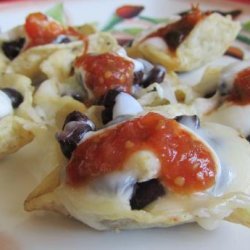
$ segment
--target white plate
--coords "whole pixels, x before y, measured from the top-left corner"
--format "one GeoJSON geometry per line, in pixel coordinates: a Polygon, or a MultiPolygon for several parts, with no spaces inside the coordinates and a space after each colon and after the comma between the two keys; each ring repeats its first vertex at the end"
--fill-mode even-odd
{"type": "MultiPolygon", "coordinates": [[[[225,222],[215,231],[206,231],[194,224],[180,226],[167,229],[158,229],[115,232],[98,232],[91,229],[74,220],[50,213],[27,213],[23,211],[23,202],[27,195],[50,169],[46,162],[47,151],[46,146],[42,152],[38,151],[36,143],[32,143],[17,153],[5,159],[0,162],[0,250],[36,250],[93,249],[111,250],[126,249],[167,249],[171,250],[180,249],[218,249],[222,250],[237,249],[250,249],[250,229],[241,226],[225,222]],[[38,160],[37,156],[42,154],[45,158],[38,160]]],[[[186,0],[137,0],[103,1],[105,0],[76,1],[64,1],[66,11],[72,23],[78,24],[87,21],[97,21],[101,23],[107,20],[115,8],[125,3],[142,4],[146,6],[144,14],[150,16],[164,17],[169,14],[190,8],[190,2],[186,0]]],[[[3,31],[23,22],[26,14],[33,11],[42,11],[53,5],[52,1],[33,2],[25,3],[13,3],[0,5],[0,26],[3,31]]],[[[233,9],[237,7],[242,8],[246,14],[250,14],[250,6],[221,1],[205,1],[199,1],[203,9],[233,9]]]]}

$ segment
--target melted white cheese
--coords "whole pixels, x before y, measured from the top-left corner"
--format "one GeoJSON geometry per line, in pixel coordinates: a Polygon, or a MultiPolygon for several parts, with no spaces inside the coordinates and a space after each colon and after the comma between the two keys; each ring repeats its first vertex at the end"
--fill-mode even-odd
{"type": "Polygon", "coordinates": [[[133,185],[137,182],[141,182],[149,180],[157,177],[159,173],[160,167],[160,162],[158,158],[151,152],[146,150],[142,150],[144,151],[135,152],[126,162],[122,171],[115,171],[99,178],[95,181],[90,184],[90,189],[94,192],[107,196],[114,195],[118,195],[125,203],[128,202],[133,192],[133,185]]]}
{"type": "Polygon", "coordinates": [[[122,57],[127,60],[133,62],[134,66],[134,72],[141,71],[145,70],[144,69],[144,65],[140,60],[131,58],[128,56],[126,50],[122,47],[118,47],[120,48],[116,51],[114,52],[116,53],[121,57],[122,57]]]}
{"type": "MultiPolygon", "coordinates": [[[[220,162],[221,170],[216,179],[216,184],[212,189],[187,196],[175,194],[170,192],[164,196],[152,203],[142,210],[131,210],[129,202],[133,189],[133,184],[139,180],[145,180],[157,177],[159,170],[159,163],[157,157],[150,151],[139,151],[126,162],[126,167],[122,170],[100,177],[88,185],[83,187],[74,189],[64,185],[57,189],[55,194],[60,203],[68,210],[70,215],[97,229],[107,229],[115,225],[122,228],[128,228],[137,225],[137,227],[166,226],[194,221],[198,222],[202,226],[208,229],[215,227],[221,219],[227,216],[236,208],[250,206],[250,197],[246,195],[250,192],[249,182],[250,178],[250,146],[248,142],[238,136],[237,132],[230,128],[221,125],[210,123],[205,123],[197,130],[191,126],[192,133],[198,135],[197,139],[201,140],[212,147],[220,162]],[[172,222],[174,217],[177,222],[172,222]]],[[[184,125],[183,128],[190,132],[184,125]]]]}
{"type": "MultiPolygon", "coordinates": [[[[229,102],[220,98],[217,98],[217,103],[223,102],[219,107],[210,112],[205,116],[204,115],[204,120],[209,121],[216,122],[225,125],[229,126],[237,130],[241,135],[245,137],[250,135],[250,120],[246,118],[250,115],[250,105],[238,105],[237,103],[229,102]]],[[[250,61],[240,61],[242,62],[233,63],[226,67],[221,71],[221,75],[219,80],[219,84],[225,84],[224,91],[225,92],[229,91],[232,88],[235,78],[239,72],[250,66],[250,61]]],[[[204,103],[209,104],[210,101],[204,99],[204,103]]]]}
{"type": "Polygon", "coordinates": [[[166,43],[163,38],[159,37],[151,37],[153,38],[149,38],[144,41],[143,44],[150,45],[151,45],[160,50],[165,51],[169,48],[168,47],[166,43]]]}
{"type": "Polygon", "coordinates": [[[222,125],[210,123],[205,123],[199,133],[216,152],[221,164],[221,175],[214,189],[214,194],[218,196],[232,192],[249,192],[250,184],[249,182],[250,178],[250,172],[247,166],[250,162],[250,146],[248,142],[244,139],[240,137],[238,133],[233,129],[222,125]]]}
{"type": "Polygon", "coordinates": [[[120,116],[132,115],[136,115],[141,112],[143,111],[143,109],[142,107],[136,99],[127,93],[122,92],[118,94],[115,100],[115,104],[113,108],[113,120],[119,117],[120,116]]]}
{"type": "Polygon", "coordinates": [[[180,81],[181,84],[186,85],[193,86],[199,84],[204,76],[204,75],[208,69],[218,68],[222,68],[235,62],[239,62],[239,60],[229,56],[223,56],[219,58],[199,68],[186,73],[182,73],[178,74],[180,81]]]}
{"type": "Polygon", "coordinates": [[[224,83],[225,84],[230,88],[232,87],[234,82],[235,78],[239,72],[243,70],[248,67],[250,67],[250,61],[239,61],[234,63],[233,63],[229,65],[222,70],[220,79],[220,83],[224,83]]]}
{"type": "Polygon", "coordinates": [[[143,71],[144,71],[144,65],[140,60],[132,59],[132,60],[134,64],[134,72],[143,71]]]}
{"type": "Polygon", "coordinates": [[[239,105],[232,103],[228,102],[224,102],[219,108],[215,109],[215,111],[209,113],[208,115],[204,116],[204,120],[218,123],[229,126],[237,130],[242,136],[246,137],[250,135],[250,119],[248,119],[248,118],[250,114],[250,105],[239,105]]]}
{"type": "Polygon", "coordinates": [[[13,113],[13,109],[11,101],[7,94],[6,94],[2,91],[0,89],[0,119],[4,117],[13,113]]]}

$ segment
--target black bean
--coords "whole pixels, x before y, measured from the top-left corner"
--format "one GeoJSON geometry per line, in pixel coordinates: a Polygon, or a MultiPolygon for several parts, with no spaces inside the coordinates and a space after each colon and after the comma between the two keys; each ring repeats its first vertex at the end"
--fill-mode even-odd
{"type": "Polygon", "coordinates": [[[18,91],[12,88],[2,88],[1,91],[2,91],[6,94],[7,94],[11,101],[13,108],[16,108],[23,102],[24,98],[22,94],[18,91]]]}
{"type": "Polygon", "coordinates": [[[250,142],[250,136],[249,134],[246,138],[247,141],[250,142]]]}
{"type": "Polygon", "coordinates": [[[4,51],[5,56],[11,60],[12,60],[16,57],[17,57],[24,45],[25,41],[25,39],[24,38],[20,38],[18,39],[13,41],[7,42],[3,42],[2,47],[3,53],[4,51]]]}
{"type": "Polygon", "coordinates": [[[155,65],[147,75],[146,73],[146,76],[140,84],[141,86],[145,88],[152,84],[153,83],[159,83],[163,82],[166,73],[166,69],[163,66],[159,65],[155,65]]]}
{"type": "Polygon", "coordinates": [[[175,117],[175,120],[180,123],[188,127],[198,129],[200,126],[200,120],[198,116],[196,115],[189,116],[187,115],[181,115],[183,116],[179,116],[175,117]]]}
{"type": "Polygon", "coordinates": [[[52,43],[56,44],[69,43],[73,40],[70,39],[70,37],[63,35],[59,35],[52,43]]]}
{"type": "Polygon", "coordinates": [[[204,97],[205,98],[209,98],[213,97],[216,93],[216,90],[212,91],[211,91],[205,94],[204,97]]]}
{"type": "Polygon", "coordinates": [[[108,122],[112,120],[113,114],[113,108],[115,104],[115,100],[118,94],[122,92],[118,89],[112,89],[114,90],[109,90],[104,96],[101,101],[100,104],[104,106],[105,108],[102,112],[101,117],[102,115],[102,120],[103,124],[107,124],[108,122]]]}
{"type": "Polygon", "coordinates": [[[93,122],[85,115],[78,111],[74,111],[67,115],[67,116],[64,123],[63,128],[64,129],[67,124],[71,122],[80,122],[84,124],[86,124],[92,128],[92,130],[95,130],[95,127],[93,122]]]}
{"type": "Polygon", "coordinates": [[[76,124],[75,128],[72,127],[72,130],[59,133],[56,136],[57,139],[60,144],[61,149],[64,155],[68,158],[70,158],[72,154],[72,152],[76,149],[77,145],[77,143],[81,141],[83,138],[86,132],[90,131],[88,126],[86,130],[86,126],[81,124],[76,124]]]}
{"type": "Polygon", "coordinates": [[[56,134],[57,139],[60,144],[61,149],[63,153],[67,158],[71,157],[72,153],[76,148],[78,143],[84,138],[84,136],[87,132],[95,130],[95,126],[93,122],[85,115],[77,111],[75,111],[71,113],[66,117],[63,127],[63,131],[56,134]]]}
{"type": "Polygon", "coordinates": [[[231,88],[229,87],[227,83],[224,82],[220,84],[218,90],[221,96],[225,96],[229,94],[231,88]]]}
{"type": "Polygon", "coordinates": [[[113,107],[115,103],[115,100],[118,94],[122,92],[121,90],[117,89],[112,89],[108,91],[102,98],[100,104],[106,107],[113,107]]]}
{"type": "Polygon", "coordinates": [[[162,196],[166,193],[165,189],[158,179],[151,179],[151,180],[135,184],[134,189],[132,196],[130,200],[130,205],[132,210],[138,210],[142,209],[155,200],[162,196]]]}
{"type": "Polygon", "coordinates": [[[134,74],[134,85],[138,85],[144,88],[148,87],[151,84],[157,82],[155,83],[159,83],[163,82],[166,73],[166,69],[163,66],[159,65],[154,65],[144,59],[138,58],[139,59],[134,59],[136,60],[143,64],[143,69],[138,71],[135,71],[134,74]]]}
{"type": "Polygon", "coordinates": [[[106,108],[102,111],[101,116],[102,116],[102,120],[103,124],[106,124],[110,122],[111,120],[112,122],[113,114],[113,109],[111,106],[110,108],[106,108]]]}
{"type": "Polygon", "coordinates": [[[140,85],[140,84],[143,80],[144,72],[141,70],[137,71],[135,71],[134,74],[133,84],[136,85],[140,85]]]}

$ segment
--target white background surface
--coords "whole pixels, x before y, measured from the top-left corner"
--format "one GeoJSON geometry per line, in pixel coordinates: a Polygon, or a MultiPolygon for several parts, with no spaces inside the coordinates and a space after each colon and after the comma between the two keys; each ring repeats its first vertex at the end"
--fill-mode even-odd
{"type": "MultiPolygon", "coordinates": [[[[228,250],[234,249],[245,250],[250,250],[250,229],[237,225],[225,222],[215,231],[206,231],[194,224],[179,226],[174,228],[162,229],[139,230],[118,232],[98,232],[86,227],[77,221],[54,214],[50,213],[27,213],[23,211],[23,202],[29,192],[34,188],[41,178],[44,175],[50,170],[46,168],[46,148],[43,152],[38,151],[35,144],[31,144],[20,151],[14,156],[10,156],[0,162],[0,250],[59,250],[74,249],[72,250],[84,249],[88,250],[93,249],[111,250],[126,249],[135,249],[139,250],[148,249],[154,249],[159,250],[163,249],[174,250],[178,249],[193,250],[199,249],[228,250]],[[36,156],[44,154],[44,159],[39,161],[36,156]]],[[[171,0],[143,0],[133,1],[134,0],[116,1],[95,0],[93,1],[66,1],[65,5],[68,16],[72,23],[78,24],[87,21],[97,21],[101,22],[105,21],[116,7],[124,3],[145,4],[146,10],[142,13],[145,15],[164,17],[168,14],[187,9],[190,5],[189,1],[181,0],[177,1],[171,0]]],[[[43,3],[33,3],[39,1],[35,1],[28,3],[17,3],[9,5],[0,5],[0,26],[3,31],[13,26],[23,22],[26,14],[32,11],[42,11],[53,5],[50,1],[42,1],[43,3]]],[[[216,9],[233,9],[236,5],[230,2],[216,1],[205,1],[200,1],[202,7],[216,9]]],[[[250,7],[245,5],[244,10],[246,14],[250,14],[250,7]]]]}

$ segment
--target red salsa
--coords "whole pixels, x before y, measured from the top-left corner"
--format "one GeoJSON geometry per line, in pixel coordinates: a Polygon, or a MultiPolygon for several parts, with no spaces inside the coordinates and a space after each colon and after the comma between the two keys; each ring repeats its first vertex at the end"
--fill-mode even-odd
{"type": "Polygon", "coordinates": [[[160,28],[156,31],[150,34],[143,39],[143,41],[144,41],[149,38],[156,37],[161,37],[166,43],[168,47],[171,52],[175,52],[178,47],[185,39],[189,34],[198,22],[210,14],[209,12],[203,13],[200,11],[198,7],[193,7],[192,10],[185,15],[179,20],[173,23],[168,24],[164,27],[160,28]]]}
{"type": "Polygon", "coordinates": [[[58,23],[58,22],[51,20],[45,15],[39,12],[35,13],[33,13],[27,16],[26,21],[24,26],[27,37],[28,38],[28,42],[25,48],[27,49],[28,48],[40,45],[48,44],[52,42],[60,35],[65,35],[74,36],[78,38],[78,39],[82,39],[83,35],[76,31],[74,28],[70,27],[65,27],[58,23]]]}
{"type": "Polygon", "coordinates": [[[199,191],[205,190],[214,185],[216,173],[216,164],[209,148],[200,141],[195,138],[192,134],[184,129],[174,120],[168,119],[157,113],[148,113],[148,114],[123,123],[114,128],[108,129],[104,132],[91,137],[79,145],[75,151],[67,167],[67,180],[70,185],[78,185],[88,180],[123,168],[127,160],[132,154],[141,150],[148,150],[154,153],[160,161],[161,165],[160,178],[167,188],[177,193],[188,194],[199,191]]]}
{"type": "Polygon", "coordinates": [[[233,87],[229,94],[227,98],[227,100],[235,103],[239,105],[246,105],[250,104],[250,67],[247,68],[238,73],[234,81],[233,87]]]}
{"type": "Polygon", "coordinates": [[[80,57],[76,59],[75,66],[80,69],[84,70],[84,82],[94,95],[94,98],[100,98],[109,90],[117,88],[121,89],[123,91],[130,93],[132,87],[134,75],[134,62],[130,61],[125,58],[113,53],[105,53],[101,54],[84,54],[80,57]]]}

